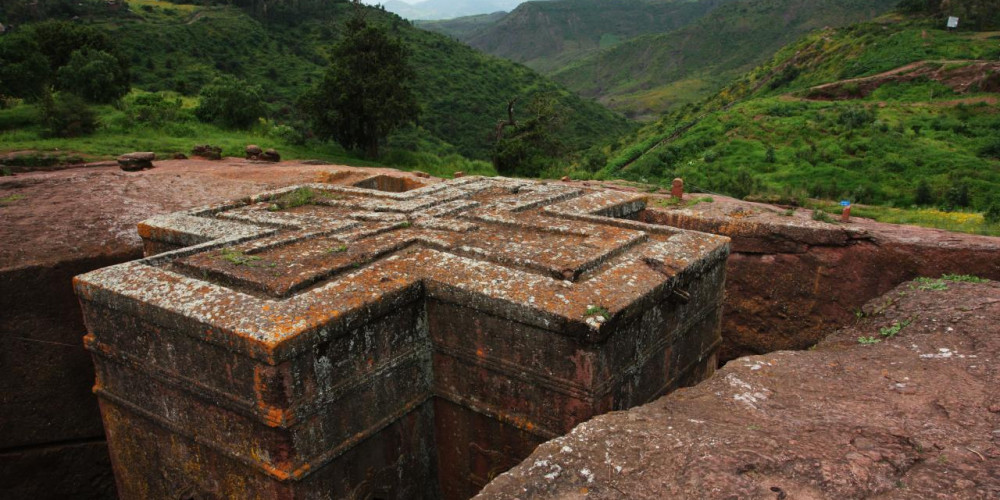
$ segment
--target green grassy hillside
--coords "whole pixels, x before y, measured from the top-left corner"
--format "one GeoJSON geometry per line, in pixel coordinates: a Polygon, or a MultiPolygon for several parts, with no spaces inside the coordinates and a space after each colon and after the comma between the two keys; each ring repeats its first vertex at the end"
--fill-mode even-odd
{"type": "Polygon", "coordinates": [[[698,100],[721,88],[732,79],[767,59],[784,45],[815,28],[842,26],[872,18],[891,9],[898,0],[737,0],[720,6],[690,25],[672,32],[638,37],[586,58],[552,74],[554,79],[585,96],[599,98],[605,105],[637,118],[649,118],[673,107],[698,100]]]}
{"type": "Polygon", "coordinates": [[[559,0],[544,2],[529,2],[521,5],[499,21],[483,25],[480,29],[459,34],[460,21],[442,22],[428,29],[447,31],[474,47],[488,53],[522,63],[544,73],[551,73],[583,57],[640,35],[667,32],[687,25],[717,6],[731,0],[559,0]]]}
{"type": "Polygon", "coordinates": [[[460,17],[452,19],[442,20],[413,20],[414,25],[422,29],[446,35],[461,40],[495,24],[508,15],[508,13],[502,11],[489,14],[484,14],[460,17]]]}
{"type": "MultiPolygon", "coordinates": [[[[170,91],[182,96],[195,96],[201,87],[220,74],[231,74],[263,87],[270,125],[298,128],[304,127],[294,107],[296,97],[321,79],[326,65],[325,51],[337,40],[351,7],[344,2],[302,2],[298,11],[287,4],[275,4],[267,16],[250,8],[169,3],[156,0],[129,0],[130,12],[107,16],[91,16],[80,21],[107,30],[121,44],[132,63],[133,87],[146,92],[170,91]]],[[[411,127],[390,138],[390,147],[440,155],[457,153],[476,160],[489,158],[490,138],[497,120],[505,115],[507,101],[515,96],[524,99],[539,93],[555,96],[563,108],[574,111],[568,125],[558,132],[570,150],[585,147],[602,138],[629,130],[628,121],[595,103],[582,99],[524,66],[486,55],[441,35],[414,28],[407,21],[375,8],[368,8],[369,21],[386,26],[409,46],[417,77],[413,85],[422,109],[417,128],[411,127]]],[[[150,137],[190,134],[190,124],[164,126],[150,137]]],[[[30,141],[21,134],[18,148],[30,141]]]]}
{"type": "Polygon", "coordinates": [[[684,177],[689,184],[705,190],[743,197],[751,196],[795,202],[809,197],[895,207],[925,206],[984,211],[1000,200],[1000,32],[944,31],[938,22],[888,16],[874,22],[815,32],[781,50],[773,59],[744,75],[718,93],[696,105],[688,105],[641,129],[608,154],[609,162],[599,175],[667,184],[675,176],[684,177]]]}

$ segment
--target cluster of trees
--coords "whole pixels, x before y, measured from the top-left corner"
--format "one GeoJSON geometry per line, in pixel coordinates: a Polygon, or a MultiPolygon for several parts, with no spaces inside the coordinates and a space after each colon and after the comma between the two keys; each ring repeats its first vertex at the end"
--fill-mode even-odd
{"type": "Polygon", "coordinates": [[[87,101],[98,103],[111,102],[127,94],[130,88],[129,62],[112,38],[97,29],[76,23],[61,21],[48,21],[28,26],[0,38],[0,95],[37,100],[53,91],[71,93],[87,101]]]}
{"type": "Polygon", "coordinates": [[[84,16],[97,14],[106,15],[113,14],[117,12],[127,12],[127,5],[123,0],[118,2],[110,2],[103,0],[0,0],[0,18],[6,23],[18,25],[23,23],[48,19],[68,19],[78,16],[84,16]]]}
{"type": "Polygon", "coordinates": [[[499,174],[532,177],[540,176],[543,169],[551,163],[564,152],[564,146],[555,133],[562,127],[565,114],[553,96],[544,94],[534,95],[525,108],[525,120],[517,120],[515,111],[516,99],[509,101],[507,119],[498,122],[494,141],[493,158],[494,167],[499,174]]]}
{"type": "MultiPolygon", "coordinates": [[[[22,25],[0,37],[0,100],[21,99],[39,106],[43,120],[53,135],[70,136],[92,133],[97,124],[91,104],[115,104],[131,122],[157,126],[192,115],[181,111],[180,103],[151,94],[141,94],[122,100],[131,89],[130,60],[125,50],[103,31],[78,21],[44,21],[22,25]]],[[[353,11],[339,33],[339,41],[330,49],[328,69],[320,82],[300,95],[291,115],[297,125],[297,136],[331,139],[370,158],[378,157],[388,135],[409,124],[417,124],[422,110],[413,87],[417,78],[409,49],[395,32],[398,26],[365,19],[371,10],[356,0],[338,0],[332,3],[316,2],[316,7],[351,4],[353,11]]],[[[544,96],[525,101],[518,120],[505,129],[503,134],[483,141],[492,144],[494,164],[503,174],[535,176],[566,149],[555,137],[565,111],[558,108],[559,96],[544,96]]],[[[260,87],[227,73],[202,86],[193,117],[227,128],[244,129],[254,126],[268,113],[267,93],[260,87]]],[[[281,1],[236,0],[238,6],[253,10],[302,9],[301,3],[281,1]]],[[[481,119],[486,123],[494,117],[487,109],[481,119]]],[[[53,0],[44,5],[63,5],[53,0]]]]}
{"type": "Polygon", "coordinates": [[[95,114],[87,107],[87,103],[107,103],[117,100],[129,92],[130,86],[129,61],[109,36],[91,27],[64,21],[47,21],[27,26],[0,38],[0,98],[19,98],[38,102],[42,111],[41,117],[50,134],[58,136],[76,136],[92,132],[98,126],[95,114]]]}
{"type": "Polygon", "coordinates": [[[942,17],[953,16],[960,18],[960,26],[970,26],[979,31],[1000,28],[1000,7],[995,0],[902,0],[898,6],[902,11],[913,14],[921,14],[942,17]]]}

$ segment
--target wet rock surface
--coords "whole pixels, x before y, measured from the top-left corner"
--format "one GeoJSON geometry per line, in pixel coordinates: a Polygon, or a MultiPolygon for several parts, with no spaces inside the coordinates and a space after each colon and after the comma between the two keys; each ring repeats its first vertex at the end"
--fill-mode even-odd
{"type": "Polygon", "coordinates": [[[1000,374],[997,361],[1000,356],[1000,284],[994,282],[974,284],[927,280],[903,284],[864,306],[864,318],[832,335],[810,351],[772,353],[732,360],[706,382],[635,409],[601,416],[576,427],[570,434],[541,445],[532,456],[488,485],[478,498],[976,498],[1000,497],[1000,374]]]}

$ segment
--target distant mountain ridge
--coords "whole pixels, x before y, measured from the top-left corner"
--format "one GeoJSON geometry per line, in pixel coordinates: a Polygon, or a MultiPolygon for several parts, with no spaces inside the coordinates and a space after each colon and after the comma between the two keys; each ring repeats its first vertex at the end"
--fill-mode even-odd
{"type": "Polygon", "coordinates": [[[503,11],[510,11],[516,7],[525,0],[426,0],[416,3],[409,3],[398,0],[389,0],[383,3],[385,9],[407,19],[416,20],[430,20],[447,19],[482,14],[486,14],[503,11]]]}
{"type": "Polygon", "coordinates": [[[731,0],[710,0],[690,1],[668,0],[561,0],[548,2],[526,2],[497,22],[463,38],[466,43],[482,51],[519,62],[544,73],[556,71],[571,62],[640,35],[668,32],[683,27],[700,18],[716,7],[731,0]]]}
{"type": "Polygon", "coordinates": [[[720,6],[687,27],[675,31],[636,38],[582,60],[551,75],[557,81],[585,96],[598,98],[606,105],[633,117],[654,116],[677,105],[692,102],[725,85],[728,81],[767,59],[779,49],[807,32],[824,27],[837,27],[871,19],[889,11],[897,4],[897,0],[737,0],[720,6]]]}
{"type": "Polygon", "coordinates": [[[485,52],[519,62],[548,75],[582,95],[599,99],[604,105],[638,119],[650,119],[675,106],[703,98],[725,85],[729,80],[771,56],[778,49],[808,31],[825,27],[836,27],[870,19],[889,11],[899,0],[556,0],[524,3],[501,19],[459,19],[419,25],[426,29],[449,34],[485,52]]]}

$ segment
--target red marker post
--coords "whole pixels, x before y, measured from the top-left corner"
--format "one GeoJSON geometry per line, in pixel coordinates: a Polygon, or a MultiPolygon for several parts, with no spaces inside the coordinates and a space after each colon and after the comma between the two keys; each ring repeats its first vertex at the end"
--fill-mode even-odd
{"type": "Polygon", "coordinates": [[[840,201],[843,208],[841,216],[841,222],[846,223],[850,221],[851,206],[851,202],[847,200],[840,201]]]}

